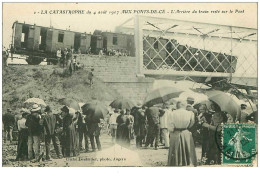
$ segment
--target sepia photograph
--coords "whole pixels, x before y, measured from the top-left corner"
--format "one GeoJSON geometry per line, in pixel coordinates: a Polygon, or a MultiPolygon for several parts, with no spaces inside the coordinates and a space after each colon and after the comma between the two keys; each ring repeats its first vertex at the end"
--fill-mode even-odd
{"type": "Polygon", "coordinates": [[[74,3],[62,2],[58,3],[44,2],[2,2],[2,167],[219,167],[258,167],[258,19],[258,6],[257,2],[247,3],[74,3]]]}

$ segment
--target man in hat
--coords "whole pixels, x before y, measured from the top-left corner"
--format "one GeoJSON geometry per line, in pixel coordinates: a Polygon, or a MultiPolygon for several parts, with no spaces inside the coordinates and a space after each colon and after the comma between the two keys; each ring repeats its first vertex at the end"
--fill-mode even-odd
{"type": "Polygon", "coordinates": [[[167,103],[166,102],[163,106],[163,109],[161,110],[160,123],[160,129],[163,141],[164,141],[164,145],[165,147],[163,148],[168,149],[169,147],[169,139],[168,122],[171,115],[170,105],[167,103]]]}
{"type": "Polygon", "coordinates": [[[89,82],[91,89],[93,84],[93,79],[94,75],[93,72],[94,72],[94,68],[92,68],[90,72],[89,71],[88,75],[89,82]]]}
{"type": "Polygon", "coordinates": [[[72,50],[70,49],[67,50],[66,59],[66,65],[67,67],[71,65],[70,64],[72,61],[72,50]]]}
{"type": "Polygon", "coordinates": [[[76,113],[78,118],[77,117],[78,121],[78,125],[79,141],[79,149],[82,150],[83,150],[82,145],[83,136],[84,136],[85,146],[85,152],[88,152],[89,150],[89,145],[88,136],[89,138],[88,133],[87,124],[86,124],[84,116],[80,113],[82,112],[77,111],[76,113]]]}
{"type": "Polygon", "coordinates": [[[187,100],[187,106],[189,110],[187,111],[192,111],[196,117],[198,115],[198,111],[193,107],[195,101],[193,97],[188,97],[187,100]]]}
{"type": "Polygon", "coordinates": [[[115,143],[116,134],[117,130],[117,123],[116,121],[118,116],[119,116],[118,110],[117,107],[114,111],[114,113],[112,113],[109,119],[109,126],[111,133],[112,138],[112,142],[115,143]]]}
{"type": "Polygon", "coordinates": [[[191,127],[190,130],[192,132],[193,136],[195,142],[198,142],[201,136],[200,136],[198,131],[200,128],[198,117],[198,111],[193,107],[194,103],[194,98],[192,97],[188,97],[187,99],[187,103],[186,110],[193,112],[194,116],[194,126],[191,127]]]}
{"type": "Polygon", "coordinates": [[[11,109],[9,107],[7,110],[7,114],[6,112],[3,116],[4,132],[4,141],[5,143],[9,135],[10,144],[11,143],[13,139],[12,135],[13,129],[15,125],[15,117],[12,113],[11,109]]]}
{"type": "Polygon", "coordinates": [[[133,115],[129,114],[131,113],[130,109],[126,109],[126,116],[129,120],[130,125],[129,123],[130,133],[130,139],[134,139],[134,137],[133,132],[134,134],[133,127],[134,119],[133,115]]]}
{"type": "Polygon", "coordinates": [[[55,132],[56,125],[57,123],[56,116],[53,114],[51,109],[50,106],[46,106],[45,111],[47,114],[42,118],[43,120],[43,124],[45,137],[46,155],[46,160],[50,160],[50,146],[51,140],[52,140],[54,147],[55,150],[58,158],[62,158],[60,143],[58,138],[55,132]]]}
{"type": "Polygon", "coordinates": [[[136,147],[138,148],[142,147],[142,142],[145,137],[146,133],[146,123],[145,110],[144,106],[142,109],[142,104],[140,103],[138,103],[137,106],[135,106],[133,111],[134,121],[133,127],[135,135],[136,135],[136,147]]]}
{"type": "Polygon", "coordinates": [[[240,123],[247,123],[248,122],[247,118],[248,114],[246,111],[247,105],[245,104],[241,104],[241,110],[240,123]]]}
{"type": "Polygon", "coordinates": [[[35,158],[35,161],[38,161],[40,158],[40,139],[42,132],[42,128],[40,112],[41,109],[39,105],[38,104],[34,104],[31,110],[31,114],[28,115],[27,118],[25,125],[28,127],[28,159],[30,160],[34,158],[35,158]],[[34,156],[33,158],[33,154],[34,152],[34,156]]]}
{"type": "Polygon", "coordinates": [[[194,103],[194,98],[192,97],[187,97],[187,105],[190,105],[188,104],[193,105],[194,103]]]}
{"type": "Polygon", "coordinates": [[[58,65],[60,65],[61,57],[62,57],[61,48],[59,48],[56,53],[57,61],[58,61],[58,65]]]}
{"type": "Polygon", "coordinates": [[[147,139],[145,145],[145,147],[148,147],[149,145],[153,146],[154,139],[155,141],[155,150],[159,149],[158,148],[160,133],[159,115],[159,108],[154,106],[153,107],[149,107],[146,111],[146,114],[148,125],[147,139]]]}
{"type": "Polygon", "coordinates": [[[9,54],[8,50],[4,47],[3,51],[2,52],[2,60],[5,68],[6,67],[8,66],[8,60],[7,62],[9,55],[9,54]]]}

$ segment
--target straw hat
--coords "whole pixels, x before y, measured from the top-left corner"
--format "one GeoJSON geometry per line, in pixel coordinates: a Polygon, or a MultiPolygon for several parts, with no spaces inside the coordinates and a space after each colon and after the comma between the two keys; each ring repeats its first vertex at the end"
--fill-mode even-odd
{"type": "Polygon", "coordinates": [[[140,102],[139,101],[135,107],[140,108],[142,107],[142,103],[140,102]]]}
{"type": "Polygon", "coordinates": [[[194,102],[194,98],[192,97],[188,97],[187,100],[188,101],[194,102]]]}
{"type": "Polygon", "coordinates": [[[40,110],[41,108],[38,104],[34,104],[31,110],[31,112],[35,112],[40,110]]]}

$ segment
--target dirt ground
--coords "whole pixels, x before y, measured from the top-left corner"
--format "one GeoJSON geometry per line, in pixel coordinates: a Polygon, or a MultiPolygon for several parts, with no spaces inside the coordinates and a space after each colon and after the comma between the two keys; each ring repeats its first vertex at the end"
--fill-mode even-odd
{"type": "MultiPolygon", "coordinates": [[[[17,146],[13,144],[10,146],[9,141],[7,143],[3,143],[3,167],[85,167],[98,166],[102,166],[102,162],[98,164],[95,163],[101,159],[102,151],[84,153],[86,152],[81,151],[79,156],[75,157],[65,158],[61,159],[57,159],[53,149],[53,147],[51,151],[52,161],[41,161],[37,163],[33,163],[29,161],[15,161],[16,156],[16,152],[17,146]]],[[[163,166],[167,166],[168,153],[168,149],[161,149],[164,147],[160,146],[158,150],[150,147],[145,149],[146,148],[137,149],[135,145],[135,140],[132,140],[130,148],[124,150],[128,150],[121,153],[126,154],[120,157],[125,158],[133,159],[133,163],[137,156],[141,160],[140,166],[148,167],[152,167],[156,166],[159,167],[163,166]]],[[[105,153],[107,149],[111,148],[115,144],[113,144],[110,136],[106,134],[102,134],[100,138],[101,143],[103,152],[104,151],[105,153]]],[[[198,161],[201,154],[201,148],[196,146],[196,150],[198,161]]],[[[41,146],[41,151],[45,152],[44,151],[44,142],[41,146]]],[[[134,166],[138,166],[135,163],[134,166]]]]}
{"type": "MultiPolygon", "coordinates": [[[[49,105],[54,109],[59,109],[58,99],[65,97],[72,98],[80,102],[86,102],[94,98],[104,102],[110,102],[120,95],[115,90],[108,87],[100,80],[96,79],[92,90],[87,80],[88,72],[83,70],[77,72],[71,77],[67,76],[63,69],[55,66],[33,66],[28,65],[24,66],[9,66],[7,70],[3,70],[3,114],[7,108],[11,108],[16,115],[23,106],[23,102],[29,98],[34,97],[42,98],[49,105]]],[[[101,152],[91,152],[85,153],[82,151],[79,156],[72,158],[55,159],[55,153],[52,149],[52,161],[42,161],[38,163],[33,163],[29,161],[15,161],[17,147],[14,141],[14,144],[3,143],[3,147],[2,162],[4,167],[68,167],[101,166],[100,164],[96,164],[96,160],[99,159],[101,152]]],[[[118,149],[116,154],[121,154],[120,156],[124,158],[126,155],[133,163],[136,158],[140,163],[133,166],[167,166],[168,150],[166,149],[162,149],[162,145],[159,151],[149,147],[148,149],[137,149],[135,145],[135,140],[131,140],[131,145],[129,149],[118,149]]],[[[113,148],[114,144],[112,142],[111,138],[107,133],[103,133],[100,137],[103,151],[113,148]]],[[[197,158],[200,158],[201,152],[201,148],[197,146],[196,150],[197,154],[197,158]]],[[[44,152],[44,143],[42,143],[41,147],[44,152]]]]}

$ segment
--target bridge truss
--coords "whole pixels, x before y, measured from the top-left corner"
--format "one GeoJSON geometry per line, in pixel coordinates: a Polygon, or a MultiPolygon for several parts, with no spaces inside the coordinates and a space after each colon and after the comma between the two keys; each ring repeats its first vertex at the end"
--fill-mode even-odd
{"type": "Polygon", "coordinates": [[[257,88],[257,29],[204,23],[169,19],[163,18],[141,16],[137,16],[128,20],[116,28],[116,32],[135,33],[135,40],[137,67],[137,75],[152,76],[156,78],[169,77],[179,77],[197,79],[206,82],[214,78],[221,79],[226,79],[229,83],[248,87],[257,88]]]}

